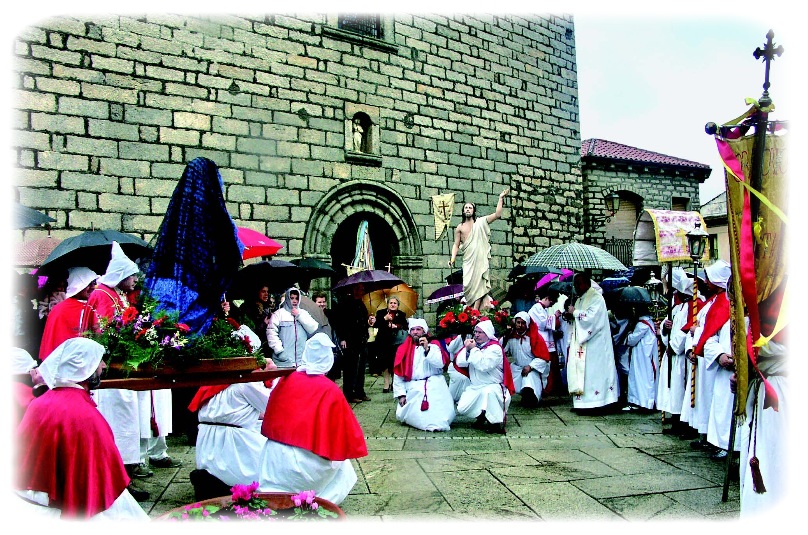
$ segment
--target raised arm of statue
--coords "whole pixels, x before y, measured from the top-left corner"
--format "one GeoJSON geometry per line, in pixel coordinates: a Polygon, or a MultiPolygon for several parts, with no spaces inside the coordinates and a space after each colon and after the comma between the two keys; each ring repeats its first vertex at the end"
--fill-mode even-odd
{"type": "Polygon", "coordinates": [[[487,221],[490,224],[497,219],[501,217],[502,214],[504,197],[508,195],[509,189],[507,188],[500,194],[496,210],[493,214],[486,216],[487,221]]]}

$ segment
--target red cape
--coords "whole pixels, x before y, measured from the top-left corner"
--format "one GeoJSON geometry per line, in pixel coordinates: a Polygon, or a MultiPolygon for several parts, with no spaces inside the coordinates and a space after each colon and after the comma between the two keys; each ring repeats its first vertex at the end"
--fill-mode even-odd
{"type": "Polygon", "coordinates": [[[48,316],[43,335],[38,358],[43,361],[62,343],[67,340],[79,336],[84,332],[95,326],[98,322],[94,309],[88,304],[71,297],[60,302],[53,308],[48,316]]]}
{"type": "Polygon", "coordinates": [[[536,324],[536,322],[531,320],[528,330],[528,334],[530,339],[531,351],[534,356],[548,362],[550,359],[549,350],[546,343],[540,333],[536,324]]]}
{"type": "Polygon", "coordinates": [[[61,509],[63,517],[90,517],[108,509],[128,485],[130,480],[126,473],[111,430],[88,393],[81,388],[61,387],[49,391],[31,402],[16,432],[17,456],[17,489],[47,492],[53,507],[61,509]]]}
{"type": "Polygon", "coordinates": [[[87,303],[94,308],[98,317],[103,317],[109,319],[116,315],[121,314],[125,308],[122,301],[117,293],[115,289],[99,283],[96,288],[91,294],[87,303]]]}
{"type": "Polygon", "coordinates": [[[10,451],[11,447],[11,440],[21,421],[29,404],[34,400],[34,394],[30,386],[12,381],[2,381],[0,384],[0,398],[3,402],[0,406],[0,467],[6,462],[6,451],[10,451]]]}
{"type": "MultiPolygon", "coordinates": [[[[774,336],[773,340],[785,346],[802,358],[808,358],[808,338],[804,335],[808,327],[808,280],[802,286],[802,295],[800,295],[800,302],[797,308],[797,312],[785,328],[774,336]]],[[[783,295],[786,289],[786,282],[785,281],[768,297],[757,306],[760,313],[760,334],[767,336],[774,330],[774,326],[777,322],[777,317],[780,313],[780,307],[783,303],[783,295]]]]}
{"type": "MultiPolygon", "coordinates": [[[[512,395],[515,393],[515,386],[513,382],[513,378],[510,364],[501,345],[495,340],[490,340],[480,349],[484,349],[493,344],[497,344],[502,352],[504,377],[503,383],[512,395]]],[[[458,372],[467,377],[470,377],[468,370],[468,367],[462,367],[458,366],[456,360],[458,355],[455,355],[453,362],[458,372]]],[[[459,351],[465,351],[464,347],[459,351]]]]}
{"type": "MultiPolygon", "coordinates": [[[[412,374],[414,353],[418,345],[410,335],[397,349],[394,364],[393,373],[401,377],[406,381],[412,380],[412,374]]],[[[443,349],[438,341],[433,340],[429,343],[435,345],[440,349],[443,359],[444,369],[448,366],[449,360],[449,356],[447,351],[443,349]]]]}
{"type": "Polygon", "coordinates": [[[693,351],[695,355],[703,356],[704,346],[709,338],[716,334],[730,318],[730,309],[729,302],[726,296],[726,292],[719,292],[715,297],[712,305],[706,314],[704,330],[696,346],[693,351]]]}
{"type": "Polygon", "coordinates": [[[222,385],[213,385],[200,387],[196,394],[188,406],[188,408],[191,412],[195,412],[210,399],[230,386],[230,384],[224,384],[222,385]]]}
{"type": "Polygon", "coordinates": [[[308,375],[304,372],[294,372],[279,381],[269,398],[261,430],[262,435],[272,440],[288,445],[305,449],[332,461],[339,461],[367,456],[367,450],[363,432],[343,394],[335,383],[323,375],[308,375]]]}

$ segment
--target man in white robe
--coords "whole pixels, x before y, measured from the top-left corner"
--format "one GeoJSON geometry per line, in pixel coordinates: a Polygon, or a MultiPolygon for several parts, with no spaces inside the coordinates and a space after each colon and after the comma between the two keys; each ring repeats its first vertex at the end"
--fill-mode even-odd
{"type": "Polygon", "coordinates": [[[440,346],[436,343],[429,343],[427,338],[428,326],[425,320],[412,318],[409,321],[409,332],[411,339],[406,341],[398,348],[395,360],[393,383],[393,397],[397,400],[396,417],[400,422],[425,431],[448,431],[456,413],[453,400],[443,375],[444,368],[448,361],[444,359],[440,346]]]}
{"type": "Polygon", "coordinates": [[[626,338],[626,344],[629,348],[629,365],[627,401],[631,405],[623,410],[629,410],[632,406],[644,409],[653,409],[655,405],[658,378],[659,374],[657,369],[658,355],[658,345],[655,327],[646,305],[639,305],[636,312],[639,316],[633,329],[626,338]]]}
{"type": "MultiPolygon", "coordinates": [[[[724,324],[729,316],[729,307],[725,292],[726,285],[731,273],[729,264],[721,259],[705,269],[705,281],[708,298],[697,314],[696,322],[686,339],[686,355],[691,364],[696,361],[696,376],[695,407],[691,409],[689,423],[701,436],[700,440],[690,443],[694,449],[715,450],[707,441],[707,436],[715,382],[718,366],[710,366],[718,354],[714,354],[712,359],[708,359],[705,352],[707,342],[724,324]],[[718,320],[719,315],[722,319],[718,320]]],[[[686,399],[684,404],[688,404],[690,400],[686,399]]]]}
{"type": "Polygon", "coordinates": [[[127,489],[129,480],[109,426],[88,393],[99,386],[105,365],[102,359],[104,347],[92,340],[80,337],[68,339],[53,350],[39,368],[41,375],[49,390],[31,403],[16,432],[17,455],[15,465],[18,472],[14,491],[25,500],[8,499],[20,517],[29,514],[49,518],[104,520],[148,520],[148,516],[127,489]]]}
{"type": "Polygon", "coordinates": [[[296,371],[279,381],[268,401],[261,432],[267,439],[259,463],[259,490],[263,492],[300,492],[313,489],[317,495],[338,505],[343,501],[358,479],[350,460],[367,455],[364,434],[344,396],[337,385],[325,376],[333,364],[333,342],[323,333],[317,333],[308,340],[296,371]]]}
{"type": "Polygon", "coordinates": [[[485,429],[489,433],[505,434],[505,421],[513,390],[512,377],[509,364],[501,346],[496,340],[494,326],[490,320],[479,321],[473,331],[474,340],[465,340],[464,346],[455,357],[455,364],[458,369],[467,370],[471,383],[464,391],[457,405],[457,413],[464,416],[477,418],[475,428],[485,429]]]}
{"type": "MultiPolygon", "coordinates": [[[[672,274],[672,280],[674,291],[674,299],[679,302],[672,309],[671,314],[672,320],[665,320],[662,325],[662,342],[666,348],[660,368],[660,375],[657,392],[657,408],[661,411],[670,413],[672,426],[662,430],[663,434],[681,435],[687,431],[687,426],[680,421],[680,416],[685,398],[687,360],[684,355],[686,334],[682,330],[692,313],[690,308],[693,294],[693,286],[682,267],[675,267],[672,274]]],[[[688,395],[687,399],[688,405],[690,399],[688,395]]]]}
{"type": "MultiPolygon", "coordinates": [[[[808,529],[808,509],[805,505],[805,498],[808,494],[808,398],[808,342],[805,338],[808,327],[808,274],[803,285],[797,313],[781,334],[760,349],[758,367],[776,393],[779,401],[779,411],[763,408],[765,397],[762,382],[750,365],[749,374],[752,380],[746,407],[747,422],[741,426],[741,459],[740,466],[741,488],[741,508],[738,535],[756,535],[764,533],[793,534],[805,534],[808,529]],[[757,458],[760,474],[767,491],[761,494],[755,492],[749,460],[757,458]]],[[[781,308],[776,299],[768,307],[761,303],[761,334],[768,336],[781,308]]],[[[808,239],[804,236],[798,236],[804,251],[808,252],[808,239]]]]}
{"type": "Polygon", "coordinates": [[[196,465],[198,470],[204,470],[229,486],[238,484],[247,485],[259,479],[259,463],[266,439],[261,433],[262,420],[271,391],[264,383],[256,382],[231,384],[223,389],[219,386],[201,388],[189,407],[193,411],[198,410],[199,430],[196,442],[196,465]]]}
{"type": "Polygon", "coordinates": [[[577,273],[573,281],[578,298],[572,315],[574,323],[570,344],[567,366],[568,389],[573,398],[574,409],[587,409],[601,407],[616,402],[619,396],[619,386],[614,358],[611,333],[605,301],[598,288],[593,285],[589,276],[584,273],[577,273]]]}
{"type": "Polygon", "coordinates": [[[541,355],[546,358],[540,358],[540,355],[535,354],[529,331],[529,326],[531,322],[531,316],[525,312],[520,312],[515,315],[513,336],[504,343],[504,353],[510,357],[511,369],[515,392],[522,395],[521,404],[529,409],[538,407],[543,392],[547,385],[550,369],[550,361],[546,360],[547,354],[541,355]]]}

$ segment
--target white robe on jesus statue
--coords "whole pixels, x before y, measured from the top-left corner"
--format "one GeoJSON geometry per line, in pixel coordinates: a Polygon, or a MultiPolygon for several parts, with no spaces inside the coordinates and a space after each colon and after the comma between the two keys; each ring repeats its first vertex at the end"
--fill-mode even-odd
{"type": "Polygon", "coordinates": [[[619,387],[614,357],[611,333],[605,301],[596,288],[592,286],[575,302],[574,320],[567,364],[567,378],[569,391],[573,398],[573,405],[576,409],[601,407],[617,401],[619,396],[619,387]]]}
{"type": "Polygon", "coordinates": [[[470,305],[489,294],[491,287],[489,272],[489,263],[491,256],[491,249],[489,241],[490,233],[490,228],[487,217],[479,217],[474,221],[470,235],[460,244],[460,250],[463,255],[463,285],[466,302],[470,305]]]}

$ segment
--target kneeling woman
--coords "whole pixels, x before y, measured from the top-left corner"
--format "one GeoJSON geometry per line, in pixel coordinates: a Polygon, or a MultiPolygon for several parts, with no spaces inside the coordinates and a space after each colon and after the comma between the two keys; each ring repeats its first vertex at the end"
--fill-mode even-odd
{"type": "Polygon", "coordinates": [[[454,401],[444,378],[443,373],[449,362],[449,353],[443,351],[437,342],[428,343],[426,336],[429,327],[423,319],[410,319],[409,324],[410,336],[397,350],[394,368],[393,394],[397,401],[396,416],[399,421],[419,429],[429,431],[448,431],[455,416],[454,401]]]}
{"type": "Polygon", "coordinates": [[[272,392],[267,405],[261,432],[267,439],[259,465],[261,492],[288,492],[297,493],[307,490],[314,490],[318,496],[337,504],[343,501],[357,481],[357,477],[349,459],[367,456],[367,451],[363,432],[338,386],[324,375],[330,370],[334,361],[332,349],[334,345],[325,333],[317,333],[307,341],[297,370],[281,380],[272,392]]]}

